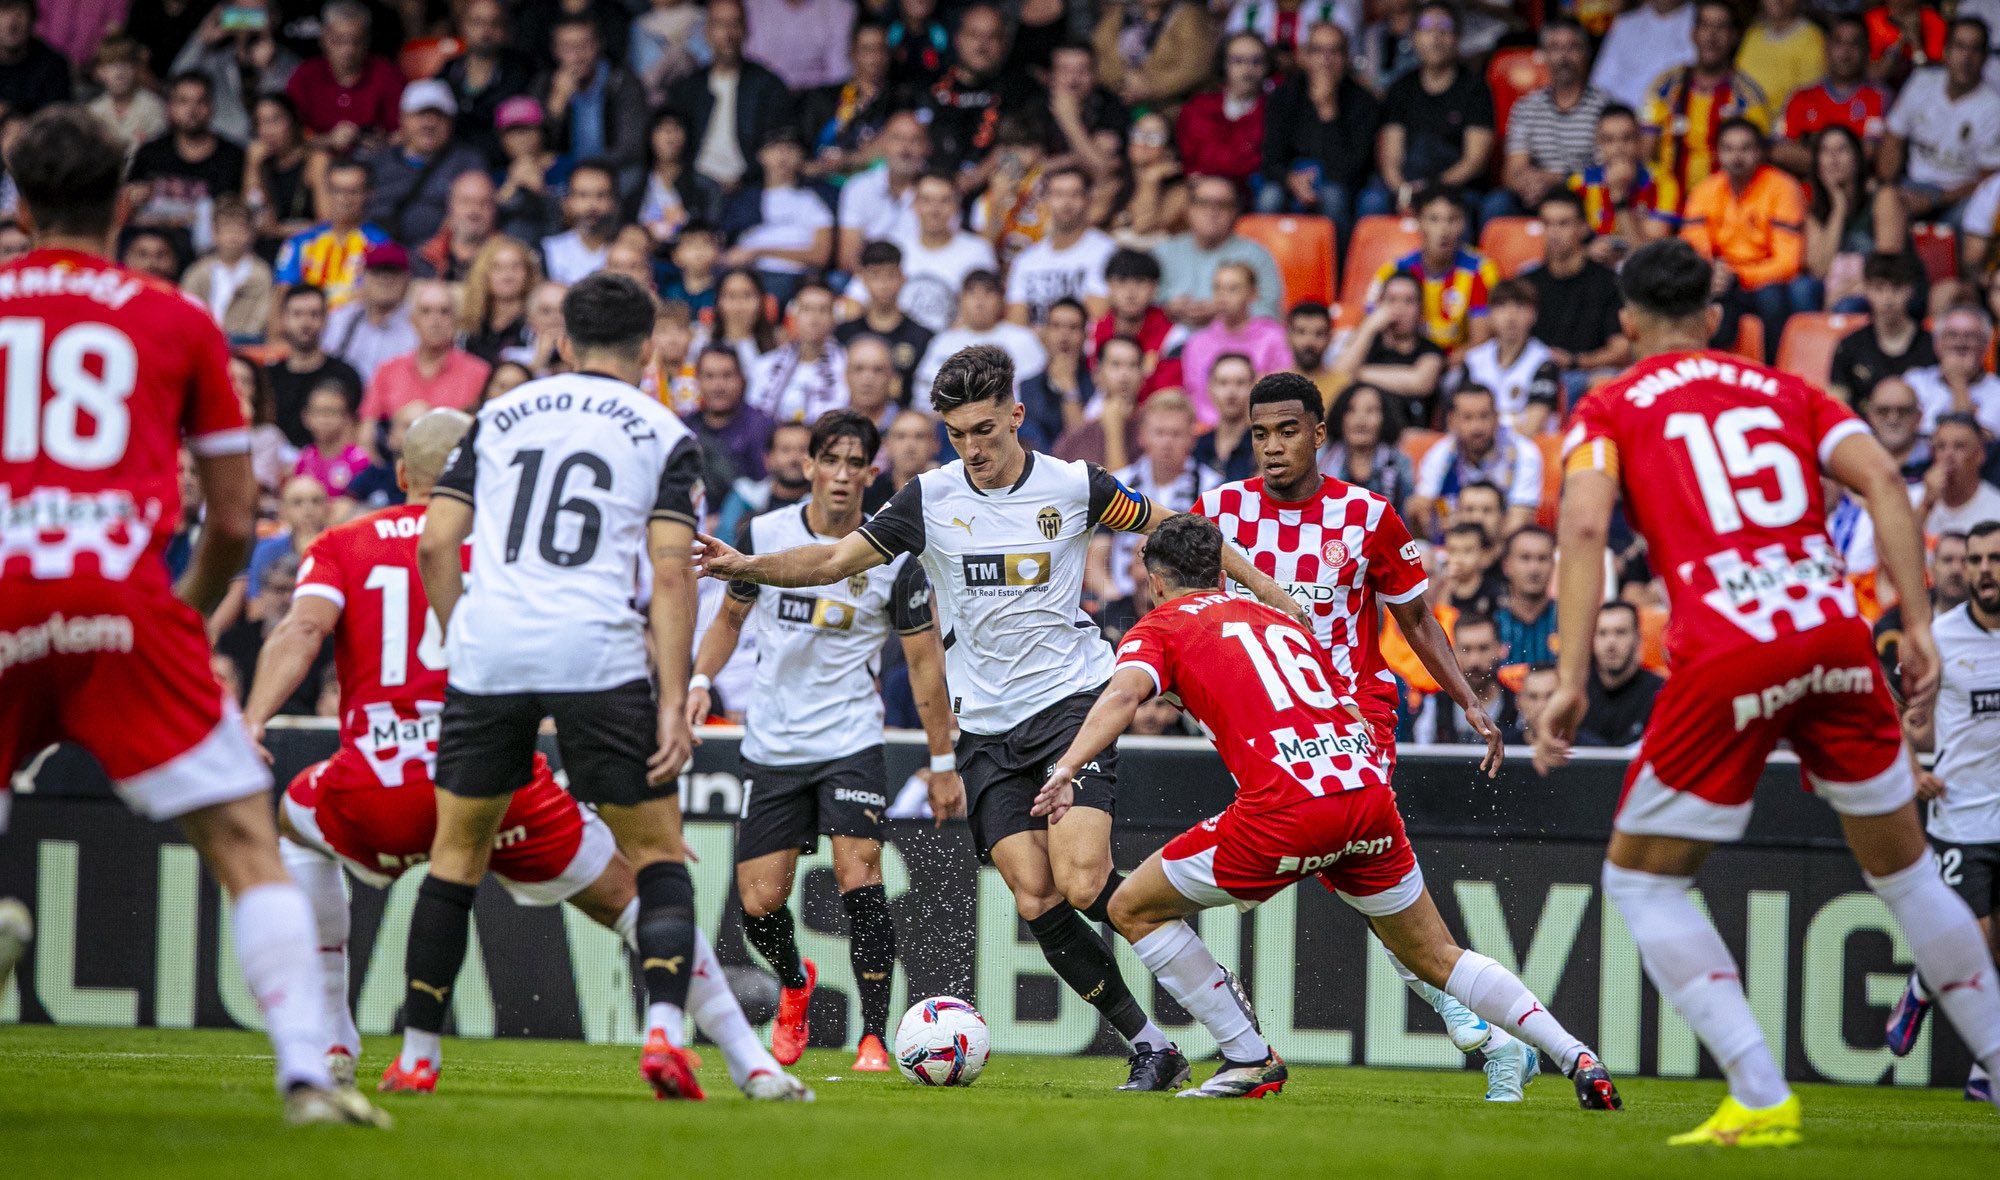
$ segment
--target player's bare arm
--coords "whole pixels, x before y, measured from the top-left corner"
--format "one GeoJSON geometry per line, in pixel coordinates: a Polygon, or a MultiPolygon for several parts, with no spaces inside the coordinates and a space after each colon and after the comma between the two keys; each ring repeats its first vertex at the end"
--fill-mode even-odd
{"type": "Polygon", "coordinates": [[[1388,604],[1388,608],[1413,651],[1442,689],[1461,709],[1469,726],[1486,742],[1487,752],[1480,765],[1490,778],[1496,777],[1504,759],[1504,746],[1501,732],[1483,710],[1466,680],[1453,652],[1450,639],[1431,611],[1427,592],[1400,603],[1388,604]]]}
{"type": "Polygon", "coordinates": [[[244,707],[244,723],[267,764],[273,759],[262,743],[267,724],[306,677],[325,642],[339,622],[340,608],[327,598],[314,595],[296,595],[286,615],[265,640],[258,655],[254,679],[244,707]]]}
{"type": "Polygon", "coordinates": [[[709,685],[727,664],[740,642],[743,628],[753,604],[728,595],[707,630],[693,662],[693,676],[687,693],[686,716],[690,727],[699,726],[712,714],[712,691],[709,685]]]}
{"type": "Polygon", "coordinates": [[[1861,498],[1874,525],[1879,561],[1900,598],[1903,622],[1899,653],[1904,703],[1908,714],[1926,718],[1937,693],[1941,666],[1931,628],[1931,607],[1924,566],[1922,532],[1909,504],[1907,488],[1894,460],[1872,435],[1856,431],[1836,444],[1826,462],[1827,473],[1861,498]]]}
{"type": "Polygon", "coordinates": [[[1558,542],[1558,685],[1535,728],[1533,762],[1542,775],[1567,763],[1570,748],[1587,707],[1587,687],[1596,621],[1603,595],[1603,574],[1609,526],[1619,487],[1611,474],[1593,468],[1581,467],[1571,470],[1564,480],[1558,542]]]}
{"type": "MultiPolygon", "coordinates": [[[[901,644],[909,670],[910,688],[926,736],[929,753],[934,761],[954,754],[954,722],[945,674],[943,648],[933,626],[918,633],[902,635],[901,644]]],[[[966,800],[962,779],[956,769],[945,771],[932,770],[927,780],[927,791],[936,826],[941,827],[945,819],[965,816],[966,800]]]]}
{"type": "Polygon", "coordinates": [[[690,561],[695,531],[687,524],[669,519],[652,519],[648,525],[648,544],[655,582],[649,610],[658,681],[659,748],[648,762],[648,780],[656,786],[678,776],[687,764],[693,745],[687,710],[690,661],[698,598],[696,581],[690,561]]]}
{"type": "Polygon", "coordinates": [[[1140,706],[1156,694],[1155,682],[1147,672],[1131,667],[1125,667],[1116,671],[1094,704],[1068,749],[1054,767],[1031,808],[1032,816],[1047,816],[1051,825],[1058,823],[1072,806],[1075,780],[1079,767],[1092,760],[1129,728],[1140,706]]]}
{"type": "MultiPolygon", "coordinates": [[[[1261,602],[1284,613],[1311,632],[1312,620],[1305,607],[1301,604],[1271,577],[1255,567],[1248,558],[1231,544],[1223,547],[1222,570],[1226,577],[1245,587],[1261,602]]],[[[1148,536],[1165,520],[1175,514],[1147,497],[1147,511],[1143,524],[1135,531],[1148,536]]]]}
{"type": "Polygon", "coordinates": [[[175,588],[175,595],[204,615],[213,613],[245,566],[252,542],[258,489],[248,453],[196,457],[195,464],[205,506],[204,524],[190,564],[175,588]]]}
{"type": "Polygon", "coordinates": [[[709,534],[695,534],[700,546],[693,568],[698,575],[782,587],[805,587],[829,585],[883,564],[888,559],[858,531],[832,544],[805,545],[768,554],[746,555],[709,534]]]}
{"type": "Polygon", "coordinates": [[[439,621],[441,631],[448,629],[454,609],[464,592],[463,547],[473,530],[474,512],[471,504],[449,496],[438,496],[431,500],[425,514],[423,531],[417,547],[418,572],[429,602],[439,621]]]}

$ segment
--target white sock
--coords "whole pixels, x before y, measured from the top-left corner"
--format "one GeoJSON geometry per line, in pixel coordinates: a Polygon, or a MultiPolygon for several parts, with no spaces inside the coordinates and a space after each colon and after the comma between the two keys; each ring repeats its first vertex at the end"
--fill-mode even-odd
{"type": "Polygon", "coordinates": [[[434,1068],[441,1068],[441,1034],[406,1027],[399,1059],[400,1067],[406,1071],[416,1069],[419,1064],[427,1062],[434,1068]]]}
{"type": "Polygon", "coordinates": [[[1508,1029],[1541,1050],[1568,1072],[1587,1047],[1568,1032],[1513,973],[1488,956],[1465,949],[1449,976],[1444,990],[1499,1029],[1508,1029]]]}
{"type": "Polygon", "coordinates": [[[1909,988],[1913,996],[1920,1002],[1929,1002],[1932,998],[1928,990],[1923,983],[1920,973],[1913,968],[1909,977],[1909,988]]]}
{"type": "Polygon", "coordinates": [[[752,1073],[762,1070],[778,1073],[783,1069],[770,1054],[744,1015],[705,933],[696,929],[694,967],[689,986],[688,1002],[696,1027],[723,1052],[733,1082],[740,1088],[752,1073]]]}
{"type": "Polygon", "coordinates": [[[1640,872],[1605,863],[1602,875],[1604,892],[1616,904],[1639,949],[1647,975],[1686,1020],[1727,1076],[1731,1095],[1747,1108],[1759,1109],[1783,1103],[1791,1093],[1749,1005],[1735,960],[1712,923],[1696,906],[1689,892],[1693,879],[1640,872]]]}
{"type": "Polygon", "coordinates": [[[1904,870],[1882,877],[1863,874],[1868,886],[1883,900],[1904,932],[1919,973],[1928,981],[1928,990],[1980,1064],[1991,1073],[2000,1073],[2000,987],[1993,959],[1968,905],[1944,882],[1928,854],[1904,870]]]}
{"type": "Polygon", "coordinates": [[[1512,1040],[1504,1030],[1483,1021],[1457,1000],[1420,979],[1385,946],[1382,952],[1408,988],[1436,1012],[1445,1023],[1449,1037],[1461,1052],[1470,1053],[1483,1048],[1490,1051],[1500,1049],[1512,1040]]]}
{"type": "Polygon", "coordinates": [[[332,1084],[325,1062],[328,1026],[315,949],[313,918],[309,903],[299,887],[288,882],[257,885],[235,897],[232,910],[235,949],[245,980],[262,1009],[277,1059],[277,1080],[280,1093],[299,1083],[326,1088],[332,1084]]]}
{"type": "MultiPolygon", "coordinates": [[[[1142,962],[1174,999],[1212,1034],[1226,1061],[1240,1063],[1263,1063],[1272,1050],[1256,1030],[1253,1017],[1226,982],[1226,974],[1192,927],[1182,920],[1165,924],[1132,945],[1142,962]]],[[[1158,1032],[1149,1023],[1148,1031],[1158,1032]]]]}
{"type": "Polygon", "coordinates": [[[338,863],[309,848],[281,836],[280,843],[281,857],[290,875],[309,900],[315,920],[320,975],[328,1022],[328,1047],[339,1047],[358,1060],[361,1050],[360,1035],[354,1021],[348,994],[348,945],[350,926],[349,895],[344,873],[338,863]]]}

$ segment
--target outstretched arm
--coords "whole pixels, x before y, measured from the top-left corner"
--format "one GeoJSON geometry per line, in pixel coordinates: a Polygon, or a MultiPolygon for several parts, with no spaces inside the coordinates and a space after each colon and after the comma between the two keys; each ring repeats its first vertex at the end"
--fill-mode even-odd
{"type": "Polygon", "coordinates": [[[439,621],[441,630],[448,629],[456,604],[464,590],[462,548],[473,527],[474,513],[470,503],[447,495],[435,495],[427,507],[417,552],[418,569],[429,602],[439,621]]]}
{"type": "Polygon", "coordinates": [[[698,600],[696,581],[689,564],[694,530],[685,522],[657,517],[648,523],[648,541],[654,580],[649,616],[657,665],[658,695],[658,748],[648,763],[648,782],[657,786],[679,776],[691,756],[692,738],[686,714],[692,640],[698,600]]]}
{"type": "Polygon", "coordinates": [[[693,569],[698,575],[782,587],[807,587],[831,584],[885,563],[889,559],[858,530],[835,543],[801,546],[767,554],[744,555],[711,534],[695,534],[702,551],[695,557],[693,569]]]}
{"type": "Polygon", "coordinates": [[[312,594],[296,594],[286,616],[268,636],[259,651],[254,676],[244,709],[244,720],[252,738],[268,762],[271,756],[262,748],[265,726],[303,681],[326,640],[338,623],[341,608],[327,598],[312,594]]]}
{"type": "Polygon", "coordinates": [[[1503,738],[1498,728],[1483,711],[1465,678],[1452,649],[1451,642],[1429,607],[1427,593],[1388,607],[1409,646],[1446,695],[1461,708],[1470,726],[1487,744],[1487,754],[1480,765],[1490,778],[1496,777],[1504,758],[1503,738]]]}
{"type": "Polygon", "coordinates": [[[1906,709],[1912,717],[1927,718],[1938,686],[1940,664],[1931,630],[1931,606],[1924,570],[1922,532],[1911,509],[1905,485],[1893,459],[1872,435],[1855,431],[1839,441],[1827,457],[1826,470],[1839,482],[1862,497],[1874,525],[1879,562],[1899,595],[1903,630],[1899,656],[1906,709]]]}
{"type": "Polygon", "coordinates": [[[1139,707],[1156,694],[1155,683],[1152,676],[1136,667],[1127,666],[1116,671],[1094,704],[1068,749],[1057,762],[1031,808],[1031,815],[1048,817],[1051,824],[1058,823],[1073,805],[1074,782],[1080,767],[1094,759],[1130,727],[1139,707]]]}
{"type": "MultiPolygon", "coordinates": [[[[902,646],[909,669],[910,687],[926,736],[929,753],[934,762],[953,755],[955,725],[950,706],[942,646],[935,628],[901,636],[902,646]]],[[[952,770],[931,771],[927,784],[930,803],[936,825],[941,827],[945,819],[966,815],[966,800],[963,784],[954,762],[952,770]]]]}
{"type": "Polygon", "coordinates": [[[1618,490],[1617,480],[1603,470],[1582,467],[1572,470],[1564,481],[1559,526],[1558,614],[1559,682],[1536,727],[1534,765],[1542,774],[1567,762],[1570,747],[1587,706],[1587,691],[1594,632],[1602,598],[1608,529],[1618,490]]]}

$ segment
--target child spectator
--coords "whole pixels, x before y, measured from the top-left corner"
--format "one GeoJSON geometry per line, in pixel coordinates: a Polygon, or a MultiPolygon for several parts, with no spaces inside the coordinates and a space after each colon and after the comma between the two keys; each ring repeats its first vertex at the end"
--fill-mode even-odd
{"type": "Polygon", "coordinates": [[[145,85],[148,54],[144,46],[125,34],[113,34],[102,41],[90,64],[90,75],[104,92],[89,103],[87,109],[108,127],[118,139],[135,148],[163,133],[167,128],[166,107],[159,95],[145,85]]]}
{"type": "Polygon", "coordinates": [[[1367,302],[1373,308],[1387,280],[1395,274],[1410,274],[1421,286],[1423,332],[1431,342],[1455,355],[1467,345],[1485,340],[1492,330],[1486,321],[1489,292],[1499,282],[1498,269],[1488,258],[1464,246],[1467,223],[1460,193],[1448,187],[1427,188],[1415,206],[1422,244],[1417,251],[1383,264],[1373,282],[1367,302]]]}
{"type": "Polygon", "coordinates": [[[332,495],[341,495],[355,478],[370,466],[370,458],[358,443],[358,425],[354,412],[350,409],[345,389],[336,382],[329,382],[314,389],[307,399],[303,418],[312,442],[300,452],[293,474],[314,478],[332,495]]]}
{"type": "Polygon", "coordinates": [[[1466,382],[1494,391],[1502,424],[1525,437],[1532,438],[1548,430],[1557,419],[1560,376],[1548,346],[1532,336],[1537,318],[1538,294],[1534,287],[1522,279],[1502,281],[1494,290],[1489,307],[1494,337],[1467,350],[1464,363],[1466,382]]]}
{"type": "Polygon", "coordinates": [[[261,343],[273,310],[273,275],[270,266],[251,252],[253,236],[251,213],[241,198],[230,195],[216,199],[212,220],[215,250],[192,263],[181,279],[182,290],[205,306],[233,343],[261,343]]]}

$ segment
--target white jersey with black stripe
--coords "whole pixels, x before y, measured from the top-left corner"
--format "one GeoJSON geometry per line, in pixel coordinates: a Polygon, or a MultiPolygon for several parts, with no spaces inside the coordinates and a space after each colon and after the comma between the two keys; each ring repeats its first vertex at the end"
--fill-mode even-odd
{"type": "MultiPolygon", "coordinates": [[[[895,560],[829,586],[783,589],[733,581],[728,589],[733,598],[754,603],[745,630],[756,628],[758,665],[746,714],[743,759],[766,766],[785,766],[832,761],[883,743],[884,707],[876,684],[882,649],[891,631],[915,635],[932,627],[928,585],[921,564],[901,554],[895,560]]],[[[805,503],[761,514],[747,522],[744,552],[767,552],[837,541],[811,530],[805,503]]]]}
{"type": "Polygon", "coordinates": [[[1005,733],[1062,698],[1099,689],[1112,674],[1112,649],[1080,604],[1088,549],[1095,527],[1137,532],[1146,525],[1151,504],[1094,463],[1060,461],[1029,451],[1019,478],[1007,489],[976,488],[959,460],[916,477],[859,530],[887,560],[908,552],[917,555],[931,581],[935,611],[946,651],[947,677],[954,710],[963,731],[989,736],[1005,733]]]}
{"type": "Polygon", "coordinates": [[[626,383],[605,375],[578,372],[531,381],[485,404],[448,464],[435,493],[473,506],[472,573],[448,627],[446,653],[451,687],[474,694],[598,691],[645,678],[648,673],[642,610],[642,571],[650,572],[646,530],[650,519],[670,519],[697,528],[701,513],[701,457],[694,436],[668,408],[626,383]]]}
{"type": "Polygon", "coordinates": [[[1936,760],[1932,771],[1945,785],[1945,794],[1929,804],[1928,832],[1936,838],[1953,843],[1977,844],[2000,843],[2000,631],[1986,629],[1971,614],[1969,604],[1962,604],[1936,618],[1933,631],[1942,664],[1939,691],[1934,715],[1936,760]]]}

